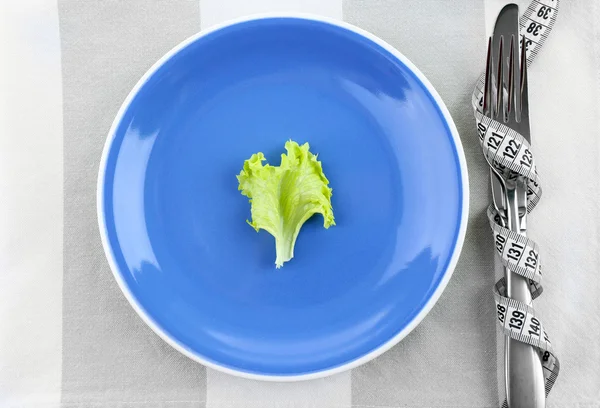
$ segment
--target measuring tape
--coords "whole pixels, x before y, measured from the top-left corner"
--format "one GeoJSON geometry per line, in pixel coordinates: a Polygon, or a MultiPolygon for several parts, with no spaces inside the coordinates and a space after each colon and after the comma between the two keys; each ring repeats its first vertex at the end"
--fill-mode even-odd
{"type": "MultiPolygon", "coordinates": [[[[480,141],[484,155],[489,165],[494,168],[508,181],[520,176],[524,177],[527,185],[528,212],[532,211],[541,198],[542,190],[530,144],[524,137],[517,132],[483,114],[483,98],[486,73],[482,73],[473,92],[472,101],[480,141]]],[[[556,380],[560,369],[560,363],[555,355],[549,338],[533,307],[529,305],[506,296],[506,281],[504,277],[494,285],[494,293],[497,315],[497,322],[506,336],[531,345],[537,349],[542,362],[545,384],[545,392],[547,397],[556,380]]],[[[537,298],[543,291],[541,284],[542,270],[538,245],[531,239],[505,227],[506,221],[491,204],[487,213],[493,233],[496,251],[503,265],[512,272],[527,278],[533,299],[537,298]]],[[[533,0],[520,19],[521,47],[525,47],[528,67],[532,63],[548,37],[556,21],[560,0],[533,0]]],[[[508,408],[508,403],[506,399],[501,408],[508,408]]]]}

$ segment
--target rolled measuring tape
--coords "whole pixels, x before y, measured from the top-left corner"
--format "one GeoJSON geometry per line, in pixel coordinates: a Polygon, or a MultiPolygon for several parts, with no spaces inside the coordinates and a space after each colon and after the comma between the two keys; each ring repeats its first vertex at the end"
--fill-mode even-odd
{"type": "MultiPolygon", "coordinates": [[[[541,198],[542,190],[530,144],[524,137],[517,132],[483,114],[483,93],[485,81],[485,73],[481,73],[472,96],[472,102],[482,151],[489,165],[497,170],[507,180],[522,175],[527,181],[528,213],[533,210],[541,198]]],[[[545,385],[545,392],[547,397],[555,382],[560,371],[560,363],[554,352],[549,338],[533,307],[506,296],[506,281],[504,277],[494,285],[494,296],[497,314],[497,321],[501,329],[506,336],[531,345],[537,349],[542,362],[545,385]]],[[[542,269],[538,245],[531,239],[505,227],[506,222],[491,204],[487,212],[493,234],[496,251],[502,264],[512,272],[527,278],[533,299],[537,298],[544,291],[541,285],[542,269]]],[[[557,18],[560,0],[533,0],[520,19],[521,47],[525,47],[528,67],[532,63],[550,34],[557,18]]],[[[508,408],[508,403],[506,399],[501,408],[508,408]]]]}

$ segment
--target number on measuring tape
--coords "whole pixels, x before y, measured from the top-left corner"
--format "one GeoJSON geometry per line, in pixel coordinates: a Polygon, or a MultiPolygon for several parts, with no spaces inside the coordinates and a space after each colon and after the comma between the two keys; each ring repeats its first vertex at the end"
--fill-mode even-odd
{"type": "Polygon", "coordinates": [[[517,309],[518,308],[509,307],[508,311],[508,315],[509,319],[505,323],[509,329],[517,332],[520,334],[523,328],[525,317],[525,313],[517,309]]]}
{"type": "Polygon", "coordinates": [[[528,38],[523,38],[523,36],[520,40],[520,45],[521,49],[524,45],[526,53],[526,58],[528,59],[530,55],[530,54],[533,50],[536,43],[532,40],[528,38]]]}
{"type": "MultiPolygon", "coordinates": [[[[502,235],[503,234],[499,232],[495,234],[495,238],[496,248],[500,257],[503,254],[506,241],[506,238],[502,235]]],[[[495,214],[499,216],[497,213],[495,214]]]]}
{"type": "Polygon", "coordinates": [[[478,131],[480,139],[482,141],[485,136],[485,134],[487,130],[487,127],[482,123],[478,123],[477,128],[478,126],[478,131]]]}
{"type": "Polygon", "coordinates": [[[520,157],[519,164],[524,167],[531,169],[532,169],[534,164],[533,161],[533,157],[531,152],[528,148],[524,148],[522,154],[520,157]]]}
{"type": "Polygon", "coordinates": [[[553,11],[552,7],[541,4],[539,4],[536,9],[534,14],[537,18],[542,19],[545,21],[549,21],[549,20],[552,16],[553,11]]]}
{"type": "Polygon", "coordinates": [[[506,313],[506,307],[502,306],[504,305],[497,304],[498,318],[498,319],[501,324],[504,324],[506,313]]]}
{"type": "Polygon", "coordinates": [[[549,25],[552,21],[553,14],[555,9],[552,6],[539,3],[537,4],[532,4],[533,7],[529,7],[524,14],[524,17],[542,24],[549,25]]]}
{"type": "Polygon", "coordinates": [[[526,24],[526,32],[525,36],[533,41],[538,40],[543,37],[548,27],[542,23],[536,21],[532,19],[528,19],[530,20],[526,24]]]}
{"type": "Polygon", "coordinates": [[[488,218],[494,234],[494,243],[496,251],[503,265],[518,274],[539,284],[541,281],[541,265],[538,245],[531,239],[510,231],[510,230],[503,226],[504,222],[496,210],[491,205],[488,210],[488,218]]]}
{"type": "Polygon", "coordinates": [[[527,328],[527,333],[531,336],[538,337],[538,339],[541,335],[542,330],[541,328],[541,324],[538,319],[534,316],[532,315],[528,315],[528,319],[525,324],[526,330],[527,328]]]}
{"type": "MultiPolygon", "coordinates": [[[[528,203],[528,212],[532,211],[539,201],[542,193],[534,157],[529,144],[523,136],[501,124],[485,116],[480,111],[475,110],[476,120],[481,144],[485,157],[489,164],[508,180],[513,180],[522,175],[526,180],[528,203]]],[[[479,88],[479,82],[476,91],[477,92],[479,88]]],[[[472,101],[476,101],[475,97],[472,101]]]]}
{"type": "Polygon", "coordinates": [[[536,250],[532,249],[529,249],[524,257],[522,257],[518,265],[535,271],[538,266],[538,261],[539,255],[536,250]]]}
{"type": "Polygon", "coordinates": [[[519,262],[524,252],[523,253],[524,247],[525,246],[521,244],[516,240],[512,239],[507,246],[508,249],[506,254],[507,258],[515,262],[519,262]]]}
{"type": "Polygon", "coordinates": [[[543,350],[553,352],[551,343],[541,321],[537,316],[533,308],[525,304],[506,297],[499,292],[504,286],[500,285],[496,285],[494,292],[498,323],[506,335],[512,338],[526,343],[543,350]]]}
{"type": "Polygon", "coordinates": [[[494,131],[492,131],[488,133],[488,135],[486,145],[489,150],[497,153],[500,149],[505,135],[499,133],[494,131]]]}

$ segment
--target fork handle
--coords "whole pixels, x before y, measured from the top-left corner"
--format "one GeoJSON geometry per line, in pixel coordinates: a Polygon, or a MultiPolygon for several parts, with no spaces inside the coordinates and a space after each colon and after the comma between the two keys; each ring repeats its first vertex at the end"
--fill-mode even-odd
{"type": "MultiPolygon", "coordinates": [[[[506,336],[505,354],[506,392],[509,408],[541,408],[545,407],[545,388],[542,364],[539,355],[534,347],[530,345],[506,336]]],[[[508,270],[505,272],[511,276],[512,297],[519,300],[515,293],[520,292],[527,292],[531,300],[531,296],[526,280],[522,277],[515,274],[508,270]]],[[[510,287],[507,281],[507,289],[510,287]]]]}
{"type": "MultiPolygon", "coordinates": [[[[545,388],[542,363],[536,349],[530,345],[507,337],[505,347],[505,377],[507,399],[509,408],[545,408],[545,388]]],[[[532,304],[532,298],[527,279],[505,268],[507,296],[527,304],[532,304]]],[[[523,190],[518,187],[507,189],[507,195],[508,219],[511,230],[521,232],[519,217],[519,208],[517,194],[524,194],[523,190]]]]}

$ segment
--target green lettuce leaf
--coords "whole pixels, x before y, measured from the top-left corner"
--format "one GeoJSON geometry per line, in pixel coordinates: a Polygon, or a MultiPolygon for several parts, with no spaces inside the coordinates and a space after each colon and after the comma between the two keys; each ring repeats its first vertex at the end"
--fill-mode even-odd
{"type": "Polygon", "coordinates": [[[303,224],[313,215],[319,213],[323,215],[325,229],[335,224],[331,201],[332,189],[328,187],[329,182],[323,173],[322,166],[315,155],[310,152],[308,142],[301,146],[291,140],[285,143],[286,154],[281,154],[281,162],[280,166],[264,165],[265,158],[262,152],[254,154],[244,162],[243,169],[237,177],[239,184],[238,188],[244,196],[250,197],[252,221],[247,221],[257,232],[263,228],[275,238],[276,248],[276,267],[280,268],[283,264],[293,258],[296,239],[303,224]]]}

